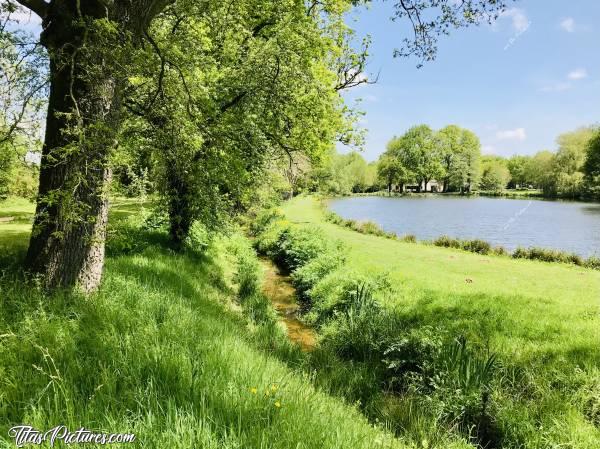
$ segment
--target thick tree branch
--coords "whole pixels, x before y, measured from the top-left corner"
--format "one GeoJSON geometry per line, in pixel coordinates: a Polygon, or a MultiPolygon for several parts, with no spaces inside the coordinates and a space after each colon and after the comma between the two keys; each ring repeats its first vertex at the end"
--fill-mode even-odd
{"type": "Polygon", "coordinates": [[[39,17],[43,19],[46,15],[48,10],[49,4],[42,0],[16,0],[18,3],[36,13],[39,17]]]}

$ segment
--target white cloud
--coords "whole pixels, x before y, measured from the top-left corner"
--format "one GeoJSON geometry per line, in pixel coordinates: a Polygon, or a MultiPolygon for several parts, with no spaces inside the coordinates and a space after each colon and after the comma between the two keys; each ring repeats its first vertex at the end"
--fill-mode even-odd
{"type": "Polygon", "coordinates": [[[577,68],[568,73],[566,77],[566,80],[557,82],[553,84],[547,85],[539,89],[542,92],[560,92],[568,90],[574,88],[574,82],[579,81],[588,77],[588,71],[584,68],[577,68]]]}
{"type": "Polygon", "coordinates": [[[528,29],[530,25],[530,22],[524,10],[519,8],[512,8],[505,11],[501,14],[501,17],[510,18],[512,22],[513,30],[518,33],[522,33],[528,29]]]}
{"type": "Polygon", "coordinates": [[[499,140],[512,140],[523,141],[527,138],[525,128],[515,128],[517,129],[510,130],[498,131],[496,134],[496,138],[499,140]]]}
{"type": "Polygon", "coordinates": [[[496,147],[492,145],[483,145],[482,148],[482,153],[485,154],[495,154],[496,152],[496,147]]]}
{"type": "Polygon", "coordinates": [[[568,18],[564,18],[560,23],[560,26],[563,30],[567,32],[572,33],[575,31],[575,20],[571,17],[566,17],[568,18]]]}
{"type": "Polygon", "coordinates": [[[583,68],[579,68],[572,71],[567,75],[568,79],[573,80],[580,80],[586,78],[587,78],[588,74],[586,69],[583,68]]]}

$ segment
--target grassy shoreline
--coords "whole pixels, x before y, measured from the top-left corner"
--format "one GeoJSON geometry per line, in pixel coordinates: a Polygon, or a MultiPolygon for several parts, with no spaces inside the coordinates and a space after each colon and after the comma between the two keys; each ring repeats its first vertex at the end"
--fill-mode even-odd
{"type": "MultiPolygon", "coordinates": [[[[424,411],[423,419],[435,424],[425,425],[406,424],[406,402],[434,400],[450,416],[460,416],[498,435],[482,437],[493,446],[539,448],[561,446],[594,449],[600,444],[599,418],[600,398],[596,393],[600,385],[600,272],[578,266],[476,254],[454,249],[409,243],[361,233],[327,222],[316,198],[298,197],[281,206],[283,218],[267,228],[259,246],[287,263],[311,305],[307,318],[320,325],[321,343],[347,359],[356,369],[365,364],[385,382],[389,375],[380,360],[396,348],[417,345],[417,354],[438,338],[465,336],[471,342],[474,360],[478,360],[491,350],[497,357],[497,373],[490,389],[493,412],[476,419],[465,411],[448,410],[449,391],[440,396],[431,393],[401,393],[391,414],[405,426],[434,434],[440,429],[432,410],[424,411]],[[381,285],[381,278],[389,288],[374,299],[384,308],[379,313],[376,307],[364,317],[360,311],[362,301],[345,309],[357,299],[359,285],[381,285]],[[336,246],[343,248],[343,263],[337,264],[331,258],[336,246]],[[409,338],[395,344],[397,331],[409,338]],[[381,347],[381,338],[392,343],[390,350],[381,347]]],[[[415,388],[428,390],[430,379],[415,388]]],[[[462,397],[456,404],[472,404],[468,398],[462,397]]],[[[449,422],[442,420],[442,429],[449,422]]]]}
{"type": "Polygon", "coordinates": [[[415,243],[462,250],[483,255],[491,255],[509,257],[516,259],[526,259],[557,263],[570,264],[600,271],[600,261],[598,257],[591,256],[586,259],[574,253],[569,253],[564,251],[537,247],[519,247],[511,253],[502,246],[493,246],[486,241],[478,239],[460,239],[442,235],[432,241],[424,240],[417,241],[417,237],[411,234],[399,235],[393,232],[385,232],[376,222],[349,219],[345,219],[334,212],[328,210],[325,202],[319,201],[324,213],[324,219],[328,222],[351,229],[357,232],[395,240],[399,240],[409,243],[415,243]]]}

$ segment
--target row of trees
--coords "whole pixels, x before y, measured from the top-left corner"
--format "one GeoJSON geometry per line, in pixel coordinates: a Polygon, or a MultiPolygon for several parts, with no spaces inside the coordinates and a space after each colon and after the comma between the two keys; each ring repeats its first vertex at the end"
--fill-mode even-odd
{"type": "Polygon", "coordinates": [[[532,156],[516,155],[509,158],[495,157],[491,156],[484,158],[484,164],[490,175],[484,177],[481,188],[485,190],[493,190],[498,191],[507,188],[531,188],[540,189],[543,195],[550,198],[561,197],[574,199],[579,198],[597,198],[600,191],[599,166],[599,152],[600,128],[596,126],[589,126],[562,134],[557,139],[557,152],[541,151],[532,156]]]}
{"type": "Polygon", "coordinates": [[[403,191],[409,185],[420,191],[430,191],[430,182],[434,180],[439,183],[436,190],[447,192],[452,191],[469,192],[479,179],[480,155],[480,143],[476,135],[470,131],[454,125],[448,126],[438,131],[434,131],[428,125],[420,125],[410,128],[402,137],[395,137],[387,144],[387,149],[376,162],[367,163],[357,151],[342,155],[334,152],[323,166],[310,172],[306,187],[311,190],[319,190],[334,194],[344,194],[362,192],[371,192],[386,189],[391,192],[393,188],[403,191]]]}
{"type": "Polygon", "coordinates": [[[469,192],[478,179],[479,175],[480,149],[481,145],[477,136],[472,132],[454,125],[450,125],[438,131],[434,131],[428,125],[420,125],[410,128],[402,137],[395,137],[387,144],[387,149],[380,158],[378,164],[378,172],[380,179],[384,179],[389,192],[397,184],[402,192],[406,184],[415,184],[418,191],[428,191],[430,181],[435,180],[442,183],[437,190],[445,192],[452,191],[469,192]]]}
{"type": "MultiPolygon", "coordinates": [[[[114,2],[114,9],[101,2],[25,2],[43,18],[44,26],[40,41],[17,27],[23,12],[14,2],[2,2],[4,57],[2,61],[15,75],[31,69],[49,87],[49,97],[42,97],[48,107],[35,220],[26,262],[28,270],[39,274],[47,287],[78,287],[89,292],[99,285],[104,256],[109,190],[115,179],[126,186],[144,177],[160,196],[160,206],[168,213],[171,240],[179,248],[197,219],[213,230],[250,202],[251,191],[273,167],[281,167],[300,156],[314,163],[336,140],[353,141],[353,111],[343,104],[339,91],[364,82],[365,47],[360,54],[352,49],[353,34],[342,19],[350,4],[340,0],[308,7],[297,1],[269,2],[250,0],[225,4],[219,1],[114,2]],[[23,41],[43,54],[23,52],[23,41]],[[49,73],[43,63],[43,57],[49,61],[49,73]]],[[[30,77],[18,76],[6,87],[22,89],[20,108],[7,96],[3,96],[3,122],[15,124],[3,126],[2,155],[12,165],[2,172],[11,175],[34,147],[25,137],[27,122],[16,114],[22,109],[33,121],[38,108],[26,94],[37,88],[30,77]]]]}
{"type": "MultiPolygon", "coordinates": [[[[3,96],[0,144],[4,156],[7,147],[32,128],[27,119],[35,120],[37,99],[41,99],[47,114],[45,120],[34,225],[25,264],[28,271],[36,275],[47,288],[78,286],[82,291],[93,291],[99,284],[103,267],[109,192],[113,177],[126,181],[151,174],[169,217],[171,238],[176,244],[184,239],[194,219],[215,227],[224,217],[243,208],[255,186],[273,166],[283,166],[290,181],[296,179],[298,159],[310,163],[320,160],[337,141],[351,143],[358,138],[353,130],[354,112],[343,104],[339,91],[363,83],[368,43],[357,47],[343,19],[349,7],[362,2],[354,0],[296,1],[243,0],[232,2],[213,0],[0,0],[0,42],[3,46],[3,72],[18,75],[5,78],[16,101],[3,96]],[[18,21],[28,12],[41,17],[43,30],[39,37],[29,35],[18,21]]],[[[398,56],[416,55],[422,61],[434,59],[438,37],[456,28],[493,20],[505,9],[504,1],[476,0],[458,4],[452,0],[433,2],[417,0],[395,4],[394,18],[411,22],[414,33],[397,51],[398,56]]]]}
{"type": "Polygon", "coordinates": [[[585,127],[560,135],[557,139],[558,148],[556,152],[542,151],[532,156],[516,155],[509,158],[493,155],[481,155],[479,139],[473,132],[454,125],[448,126],[436,132],[424,124],[410,128],[402,137],[394,137],[388,144],[387,149],[376,162],[368,163],[357,151],[346,154],[332,153],[324,165],[309,172],[302,187],[311,190],[319,190],[332,194],[344,194],[397,189],[401,191],[408,185],[419,191],[427,191],[431,181],[436,180],[436,191],[468,193],[474,189],[482,191],[499,192],[509,189],[540,189],[545,197],[586,198],[600,198],[600,128],[596,126],[585,127]]]}

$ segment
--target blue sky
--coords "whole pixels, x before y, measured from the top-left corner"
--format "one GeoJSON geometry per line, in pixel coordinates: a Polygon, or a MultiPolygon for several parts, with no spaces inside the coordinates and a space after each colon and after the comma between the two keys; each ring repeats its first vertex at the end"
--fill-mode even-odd
{"type": "Polygon", "coordinates": [[[362,124],[368,131],[364,154],[367,161],[375,160],[384,150],[388,140],[416,124],[425,123],[437,129],[449,124],[456,124],[470,129],[480,136],[483,153],[507,156],[514,154],[532,154],[543,149],[555,150],[555,138],[561,133],[582,126],[600,122],[600,0],[521,0],[510,4],[510,10],[493,26],[483,26],[455,31],[448,37],[441,38],[437,60],[417,69],[417,59],[393,58],[392,54],[408,31],[406,22],[390,22],[393,2],[376,2],[368,9],[363,8],[351,14],[348,19],[360,36],[371,35],[373,41],[367,73],[380,74],[375,85],[363,85],[347,93],[348,100],[362,98],[361,107],[366,113],[362,124]]]}

